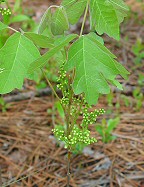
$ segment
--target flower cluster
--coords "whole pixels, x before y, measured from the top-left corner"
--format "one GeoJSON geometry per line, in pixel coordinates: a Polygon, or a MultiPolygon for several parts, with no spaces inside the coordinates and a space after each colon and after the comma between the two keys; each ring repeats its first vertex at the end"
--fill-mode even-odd
{"type": "Polygon", "coordinates": [[[53,130],[52,128],[52,131],[54,134],[58,139],[59,140],[64,141],[65,140],[64,136],[65,138],[65,134],[64,130],[62,130],[57,127],[56,126],[53,130]]]}
{"type": "Polygon", "coordinates": [[[83,120],[81,126],[84,127],[88,127],[89,124],[91,124],[95,123],[97,116],[98,116],[105,113],[105,110],[104,109],[96,110],[92,111],[94,112],[88,112],[88,110],[89,109],[85,108],[83,110],[83,120]]]}
{"type": "Polygon", "coordinates": [[[59,78],[57,79],[58,85],[57,83],[57,88],[61,90],[63,94],[63,98],[61,99],[61,103],[64,107],[65,106],[69,104],[69,93],[67,88],[68,84],[68,79],[66,75],[66,72],[63,67],[64,67],[64,64],[62,64],[58,73],[59,73],[59,78]]]}
{"type": "Polygon", "coordinates": [[[84,145],[89,145],[89,144],[97,142],[96,138],[90,137],[90,131],[86,129],[81,129],[77,126],[75,125],[72,130],[70,135],[66,136],[64,130],[59,130],[61,129],[56,128],[52,130],[55,135],[58,139],[59,140],[65,142],[65,148],[72,148],[74,149],[76,145],[76,144],[81,143],[86,144],[84,145]]]}
{"type": "Polygon", "coordinates": [[[69,138],[69,145],[74,146],[78,143],[82,143],[86,145],[90,145],[89,144],[97,142],[97,141],[96,139],[92,137],[91,139],[90,135],[90,131],[86,129],[82,129],[75,125],[72,130],[71,133],[68,138],[69,138]]]}
{"type": "Polygon", "coordinates": [[[62,90],[63,91],[66,86],[67,88],[68,82],[66,75],[66,72],[63,67],[65,65],[63,64],[60,68],[59,73],[59,77],[57,81],[60,83],[57,85],[58,89],[62,90]]]}
{"type": "Polygon", "coordinates": [[[64,67],[64,64],[62,64],[62,66],[60,68],[59,73],[59,77],[57,81],[58,82],[57,87],[57,88],[61,90],[63,94],[63,98],[61,99],[61,103],[64,107],[65,106],[69,104],[69,92],[67,88],[68,86],[68,79],[66,75],[66,72],[63,67],[64,67]]]}
{"type": "Polygon", "coordinates": [[[7,15],[11,15],[11,13],[10,9],[2,8],[0,8],[0,14],[1,12],[2,16],[7,15]]]}
{"type": "Polygon", "coordinates": [[[78,111],[82,101],[81,100],[81,99],[73,97],[72,102],[70,115],[73,116],[75,116],[78,111]]]}
{"type": "Polygon", "coordinates": [[[61,100],[61,104],[64,106],[68,105],[69,103],[69,98],[65,97],[64,96],[61,100]]]}

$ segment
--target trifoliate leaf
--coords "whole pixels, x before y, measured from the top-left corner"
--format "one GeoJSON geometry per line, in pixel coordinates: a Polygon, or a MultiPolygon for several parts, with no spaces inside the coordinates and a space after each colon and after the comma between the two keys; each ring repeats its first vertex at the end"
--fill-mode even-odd
{"type": "Polygon", "coordinates": [[[65,66],[66,71],[67,70],[71,70],[76,67],[76,72],[74,81],[73,85],[74,93],[76,94],[85,93],[86,99],[89,104],[96,104],[99,94],[107,94],[110,92],[110,88],[108,84],[111,81],[112,84],[116,84],[118,83],[114,80],[118,74],[124,77],[125,78],[127,78],[128,71],[124,68],[121,64],[114,60],[115,56],[102,44],[95,38],[90,34],[89,35],[85,35],[81,37],[75,42],[72,45],[69,50],[68,56],[68,60],[65,66]]]}
{"type": "Polygon", "coordinates": [[[25,32],[24,35],[32,41],[33,41],[34,44],[42,48],[50,48],[54,46],[54,39],[46,36],[30,32],[25,32]]]}
{"type": "Polygon", "coordinates": [[[65,46],[71,41],[77,37],[77,35],[76,34],[73,34],[63,37],[63,40],[58,45],[51,49],[35,61],[30,65],[28,72],[30,74],[32,73],[39,68],[41,68],[47,64],[48,60],[60,50],[65,46]]]}
{"type": "Polygon", "coordinates": [[[48,8],[41,19],[38,30],[38,34],[42,34],[46,28],[50,26],[51,22],[51,10],[52,9],[48,8]]]}
{"type": "Polygon", "coordinates": [[[9,27],[1,22],[0,23],[0,31],[4,30],[5,29],[9,27]]]}
{"type": "Polygon", "coordinates": [[[67,15],[65,10],[64,7],[60,6],[61,7],[58,7],[52,16],[51,26],[51,30],[54,35],[61,35],[65,32],[63,31],[67,31],[69,29],[69,25],[67,15]]]}
{"type": "Polygon", "coordinates": [[[100,35],[104,33],[108,34],[109,36],[119,40],[119,26],[120,24],[123,20],[126,15],[126,13],[128,10],[127,6],[126,6],[122,0],[91,0],[90,2],[90,6],[91,24],[91,28],[96,30],[100,35]]]}
{"type": "Polygon", "coordinates": [[[35,46],[29,39],[19,33],[16,33],[9,37],[5,44],[0,50],[0,71],[1,69],[0,78],[0,94],[4,94],[10,92],[14,89],[16,88],[21,89],[23,84],[24,78],[27,77],[27,71],[31,63],[40,56],[38,49],[35,46]]]}
{"type": "Polygon", "coordinates": [[[87,2],[87,0],[63,0],[62,2],[62,6],[64,6],[66,10],[68,18],[70,23],[73,24],[77,23],[79,19],[82,15],[86,6],[87,2]]]}

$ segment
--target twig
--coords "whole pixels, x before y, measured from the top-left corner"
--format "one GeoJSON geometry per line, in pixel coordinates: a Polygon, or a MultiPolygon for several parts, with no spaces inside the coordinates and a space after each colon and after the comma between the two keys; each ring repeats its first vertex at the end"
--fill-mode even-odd
{"type": "MultiPolygon", "coordinates": [[[[45,88],[40,90],[31,91],[20,93],[19,93],[16,95],[5,96],[4,98],[3,98],[6,103],[8,103],[12,102],[25,100],[30,99],[33,97],[35,97],[48,96],[52,94],[52,92],[51,88],[47,87],[49,88],[45,88]]],[[[57,94],[61,93],[60,92],[60,90],[56,90],[57,94]]]]}

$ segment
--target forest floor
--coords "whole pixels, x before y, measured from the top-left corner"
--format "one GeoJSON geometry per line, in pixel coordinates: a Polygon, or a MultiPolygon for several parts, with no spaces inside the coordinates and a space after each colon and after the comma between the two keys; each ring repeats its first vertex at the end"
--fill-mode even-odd
{"type": "MultiPolygon", "coordinates": [[[[121,40],[117,42],[105,36],[104,37],[106,46],[117,56],[119,61],[131,72],[129,79],[125,81],[120,79],[124,86],[124,92],[119,92],[115,89],[111,100],[106,96],[101,97],[96,107],[97,109],[104,108],[106,113],[98,118],[98,122],[101,122],[103,118],[107,119],[112,119],[119,116],[120,120],[119,126],[112,132],[117,138],[111,142],[106,144],[102,142],[101,138],[95,130],[94,126],[89,126],[93,130],[92,135],[97,138],[98,142],[84,149],[82,154],[73,154],[71,161],[71,187],[144,187],[144,95],[141,99],[137,96],[141,93],[144,93],[144,59],[138,59],[139,54],[135,55],[135,49],[138,49],[144,43],[144,16],[141,4],[131,0],[127,1],[131,8],[131,15],[126,19],[121,28],[121,40]],[[135,96],[135,90],[140,90],[135,96]]],[[[2,178],[3,187],[9,186],[12,187],[66,187],[67,158],[66,153],[66,149],[63,148],[63,144],[59,144],[53,135],[52,130],[55,124],[62,124],[62,120],[58,113],[53,108],[55,101],[51,95],[37,97],[32,93],[36,92],[33,84],[29,86],[27,82],[25,88],[20,94],[30,93],[30,99],[18,101],[12,101],[16,93],[4,96],[5,101],[9,102],[10,105],[6,112],[0,112],[0,175],[2,178]]],[[[24,0],[24,7],[31,7],[36,14],[33,16],[34,20],[38,21],[47,6],[61,1],[48,1],[44,0],[36,2],[24,0]]],[[[78,25],[72,29],[74,32],[78,32],[80,26],[78,25]]],[[[11,5],[14,2],[11,0],[11,5]]]]}

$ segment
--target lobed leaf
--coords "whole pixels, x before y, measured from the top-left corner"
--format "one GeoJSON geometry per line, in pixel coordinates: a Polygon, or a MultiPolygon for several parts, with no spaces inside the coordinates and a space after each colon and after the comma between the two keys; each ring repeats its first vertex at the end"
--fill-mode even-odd
{"type": "Polygon", "coordinates": [[[122,1],[124,0],[109,0],[109,3],[112,5],[116,12],[119,23],[120,23],[125,19],[123,18],[127,16],[127,14],[126,14],[129,9],[127,5],[122,1]]]}
{"type": "Polygon", "coordinates": [[[0,50],[0,70],[2,70],[0,73],[0,94],[4,94],[10,92],[14,89],[16,88],[21,89],[23,84],[24,78],[27,77],[27,71],[31,63],[40,56],[38,49],[35,46],[30,40],[20,33],[16,33],[9,37],[5,44],[0,50]]]}
{"type": "Polygon", "coordinates": [[[99,94],[107,94],[110,92],[110,88],[108,82],[111,82],[111,84],[117,84],[117,81],[115,79],[118,74],[124,77],[125,78],[127,78],[128,71],[120,64],[116,61],[114,60],[115,56],[101,43],[100,43],[98,39],[91,34],[87,35],[85,35],[81,37],[75,42],[72,45],[69,50],[68,56],[68,60],[65,66],[66,71],[67,70],[71,70],[76,67],[76,73],[75,78],[73,84],[74,93],[76,94],[85,93],[86,99],[89,104],[95,104],[99,98],[99,94]]]}
{"type": "Polygon", "coordinates": [[[128,12],[128,7],[124,4],[123,0],[91,0],[90,2],[90,6],[91,24],[91,28],[96,30],[100,35],[104,33],[108,34],[109,36],[119,40],[120,36],[119,31],[119,26],[120,24],[123,20],[126,15],[127,10],[128,12]]]}
{"type": "Polygon", "coordinates": [[[82,15],[86,6],[87,2],[87,0],[63,0],[62,3],[62,7],[63,5],[66,10],[66,14],[67,12],[68,19],[71,24],[73,24],[77,23],[80,18],[82,15]]]}
{"type": "Polygon", "coordinates": [[[32,73],[39,68],[41,68],[46,65],[46,64],[50,58],[54,55],[65,46],[68,44],[70,44],[68,43],[77,37],[77,35],[76,34],[73,34],[63,37],[63,41],[62,39],[61,42],[56,46],[47,52],[39,58],[32,63],[29,68],[28,73],[30,74],[32,73]]]}

